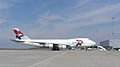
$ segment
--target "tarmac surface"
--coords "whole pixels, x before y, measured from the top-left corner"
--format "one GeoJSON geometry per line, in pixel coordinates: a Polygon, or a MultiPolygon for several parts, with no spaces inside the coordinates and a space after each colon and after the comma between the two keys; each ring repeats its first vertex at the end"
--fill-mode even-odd
{"type": "Polygon", "coordinates": [[[49,51],[45,50],[47,51],[35,50],[0,50],[0,67],[120,67],[120,52],[116,51],[97,51],[99,50],[91,51],[80,50],[64,51],[49,51]]]}

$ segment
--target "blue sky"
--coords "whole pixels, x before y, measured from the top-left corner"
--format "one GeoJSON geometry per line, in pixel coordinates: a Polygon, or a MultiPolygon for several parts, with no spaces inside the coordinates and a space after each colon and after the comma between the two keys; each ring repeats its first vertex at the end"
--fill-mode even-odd
{"type": "Polygon", "coordinates": [[[112,37],[112,18],[114,15],[115,19],[115,38],[120,39],[120,30],[119,32],[120,24],[120,0],[0,0],[0,43],[0,47],[5,47],[16,48],[21,47],[19,48],[26,47],[28,46],[25,46],[11,42],[11,41],[8,40],[12,38],[15,38],[15,36],[12,30],[14,27],[18,27],[19,28],[30,38],[72,38],[87,37],[97,42],[97,43],[104,40],[113,38],[112,37]]]}

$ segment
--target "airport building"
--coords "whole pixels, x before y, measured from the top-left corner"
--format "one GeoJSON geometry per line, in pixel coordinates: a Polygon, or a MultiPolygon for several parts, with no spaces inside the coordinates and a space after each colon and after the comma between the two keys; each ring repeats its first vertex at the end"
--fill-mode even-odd
{"type": "Polygon", "coordinates": [[[115,39],[113,40],[112,38],[111,40],[107,40],[100,42],[100,46],[102,46],[107,49],[110,48],[111,49],[112,48],[116,49],[120,49],[120,39],[115,39]]]}

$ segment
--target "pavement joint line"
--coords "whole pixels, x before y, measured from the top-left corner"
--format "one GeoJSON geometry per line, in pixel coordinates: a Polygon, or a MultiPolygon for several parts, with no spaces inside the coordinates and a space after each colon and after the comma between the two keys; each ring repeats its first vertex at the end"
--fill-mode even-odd
{"type": "Polygon", "coordinates": [[[66,52],[63,52],[63,53],[53,56],[44,60],[33,64],[27,67],[36,67],[38,65],[48,61],[53,59],[54,58],[64,54],[66,54],[66,52]]]}

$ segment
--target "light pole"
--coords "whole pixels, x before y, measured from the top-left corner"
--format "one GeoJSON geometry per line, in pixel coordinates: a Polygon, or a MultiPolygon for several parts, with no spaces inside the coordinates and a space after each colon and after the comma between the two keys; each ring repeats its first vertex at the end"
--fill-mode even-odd
{"type": "Polygon", "coordinates": [[[114,34],[115,36],[114,31],[114,17],[112,17],[113,23],[113,30],[112,34],[113,40],[113,48],[114,46],[114,34]]]}

